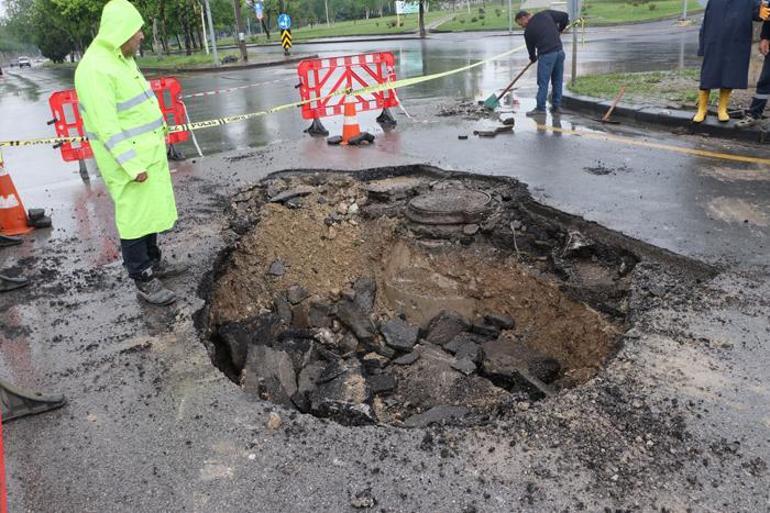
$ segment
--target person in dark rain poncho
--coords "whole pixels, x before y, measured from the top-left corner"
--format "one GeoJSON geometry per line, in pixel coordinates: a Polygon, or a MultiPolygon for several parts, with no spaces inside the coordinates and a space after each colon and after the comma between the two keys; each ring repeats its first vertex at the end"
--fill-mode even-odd
{"type": "Polygon", "coordinates": [[[770,9],[758,0],[708,0],[703,21],[700,31],[698,55],[703,57],[700,80],[700,89],[698,99],[698,110],[692,121],[700,124],[706,117],[711,89],[719,89],[718,118],[720,122],[727,122],[730,118],[727,110],[732,89],[746,89],[748,85],[748,73],[752,42],[752,20],[767,20],[770,16],[770,9]]]}

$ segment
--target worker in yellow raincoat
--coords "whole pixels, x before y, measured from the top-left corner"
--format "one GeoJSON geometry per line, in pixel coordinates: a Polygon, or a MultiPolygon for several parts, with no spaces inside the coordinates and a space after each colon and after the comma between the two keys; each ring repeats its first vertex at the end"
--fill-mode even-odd
{"type": "Polygon", "coordinates": [[[151,303],[162,305],[171,304],[176,298],[175,294],[163,285],[159,278],[183,271],[180,267],[174,268],[162,260],[157,243],[157,234],[171,229],[178,218],[166,151],[165,136],[168,129],[154,93],[133,59],[144,38],[142,31],[144,22],[140,13],[128,0],[111,0],[104,6],[98,34],[84,55],[75,73],[75,84],[79,100],[79,106],[98,168],[115,205],[115,221],[120,238],[124,264],[137,287],[139,296],[151,303]]]}

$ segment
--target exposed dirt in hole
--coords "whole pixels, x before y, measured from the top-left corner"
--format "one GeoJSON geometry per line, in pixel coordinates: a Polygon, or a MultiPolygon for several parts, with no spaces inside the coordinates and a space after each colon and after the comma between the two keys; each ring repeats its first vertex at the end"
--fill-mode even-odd
{"type": "Polygon", "coordinates": [[[396,170],[382,170],[357,179],[337,173],[293,174],[272,178],[235,196],[232,203],[232,227],[242,237],[221,256],[203,292],[208,304],[198,320],[216,364],[247,391],[268,400],[346,424],[390,423],[412,427],[447,422],[474,422],[584,383],[596,375],[618,348],[619,335],[629,327],[629,302],[634,286],[634,267],[650,248],[615,233],[535,204],[521,184],[508,180],[430,172],[399,176],[396,170]],[[467,205],[480,198],[487,198],[476,211],[467,205]],[[435,212],[424,207],[437,197],[435,212]]]}

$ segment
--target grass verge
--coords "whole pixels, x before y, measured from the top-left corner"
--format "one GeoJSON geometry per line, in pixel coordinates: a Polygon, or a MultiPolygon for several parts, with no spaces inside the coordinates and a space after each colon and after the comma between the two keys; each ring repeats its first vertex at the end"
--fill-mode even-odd
{"type": "MultiPolygon", "coordinates": [[[[353,21],[337,22],[328,27],[324,24],[317,24],[311,27],[293,28],[292,35],[295,42],[303,40],[336,37],[378,35],[392,35],[413,33],[418,30],[418,18],[416,14],[399,16],[400,25],[397,25],[396,16],[387,16],[353,21]]],[[[271,30],[271,38],[269,42],[264,34],[254,35],[246,40],[250,43],[260,43],[277,42],[280,35],[280,30],[271,30]]],[[[437,20],[446,15],[444,10],[426,13],[426,24],[437,20]]],[[[217,41],[219,45],[231,45],[235,44],[234,38],[223,38],[217,41]]]]}
{"type": "Polygon", "coordinates": [[[681,70],[632,73],[615,73],[583,76],[578,78],[574,85],[568,85],[569,90],[577,94],[609,100],[614,98],[622,86],[626,85],[625,101],[630,101],[659,104],[676,104],[689,106],[696,102],[698,91],[699,68],[686,68],[681,70]]]}
{"type": "MultiPolygon", "coordinates": [[[[583,13],[588,26],[595,26],[647,22],[673,17],[680,13],[682,9],[682,0],[587,0],[584,5],[583,13]]],[[[486,7],[472,7],[470,13],[466,10],[457,12],[450,21],[439,26],[438,31],[508,30],[508,13],[507,6],[491,5],[486,7]]],[[[697,0],[688,0],[688,15],[703,10],[697,0]]],[[[520,31],[519,27],[514,24],[514,29],[520,31]]]]}

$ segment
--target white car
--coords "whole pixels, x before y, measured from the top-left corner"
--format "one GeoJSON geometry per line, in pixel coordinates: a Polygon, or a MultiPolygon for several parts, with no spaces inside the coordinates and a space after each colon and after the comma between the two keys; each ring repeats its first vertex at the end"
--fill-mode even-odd
{"type": "Polygon", "coordinates": [[[32,67],[31,61],[29,57],[28,57],[23,56],[18,58],[18,64],[19,68],[28,67],[32,67]]]}

